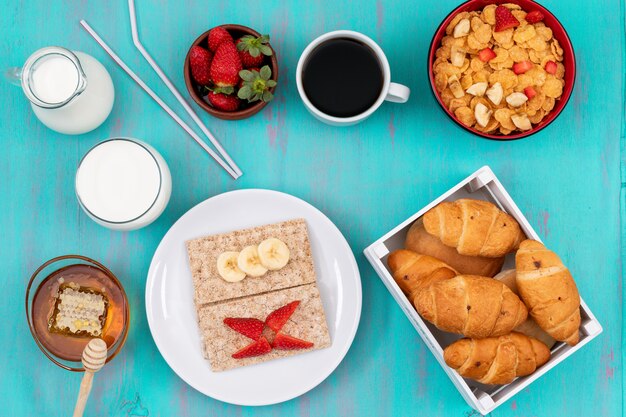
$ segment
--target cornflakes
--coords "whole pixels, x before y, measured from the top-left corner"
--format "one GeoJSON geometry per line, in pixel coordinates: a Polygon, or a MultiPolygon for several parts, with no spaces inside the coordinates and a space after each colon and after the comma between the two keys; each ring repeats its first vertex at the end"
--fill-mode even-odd
{"type": "Polygon", "coordinates": [[[527,12],[517,5],[508,3],[504,5],[520,23],[517,27],[495,32],[495,13],[497,6],[492,4],[479,11],[457,13],[446,28],[446,34],[435,54],[435,60],[432,65],[435,87],[448,110],[463,124],[483,132],[497,133],[504,135],[527,130],[529,123],[535,126],[541,123],[563,94],[565,70],[563,49],[553,35],[553,31],[542,22],[529,23],[525,20],[527,12]],[[545,68],[551,61],[551,74],[545,68]]]}

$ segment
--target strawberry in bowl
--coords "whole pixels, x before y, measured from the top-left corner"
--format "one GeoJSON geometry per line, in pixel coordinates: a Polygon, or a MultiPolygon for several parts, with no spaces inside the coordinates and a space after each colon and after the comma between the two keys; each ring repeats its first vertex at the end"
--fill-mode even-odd
{"type": "Polygon", "coordinates": [[[257,113],[271,101],[277,84],[278,67],[275,53],[269,42],[269,36],[261,34],[247,27],[238,25],[222,25],[209,30],[198,37],[191,47],[185,60],[184,73],[186,86],[194,101],[206,111],[216,117],[228,120],[236,120],[249,117],[257,113]]]}

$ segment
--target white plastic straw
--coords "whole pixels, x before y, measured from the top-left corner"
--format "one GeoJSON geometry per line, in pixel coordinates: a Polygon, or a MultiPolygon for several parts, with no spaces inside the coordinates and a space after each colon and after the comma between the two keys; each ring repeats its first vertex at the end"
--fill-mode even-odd
{"type": "Polygon", "coordinates": [[[105,42],[85,20],[81,20],[80,23],[83,27],[119,66],[145,91],[197,142],[208,154],[236,180],[241,174],[238,174],[189,127],[164,101],[137,76],[105,42]]]}
{"type": "Polygon", "coordinates": [[[176,98],[196,124],[215,147],[219,153],[233,169],[239,175],[243,174],[239,168],[226,152],[221,145],[202,122],[198,116],[192,108],[182,96],[178,90],[165,74],[160,67],[143,46],[139,38],[137,20],[135,9],[134,0],[128,0],[132,36],[134,44],[141,54],[176,98]]]}

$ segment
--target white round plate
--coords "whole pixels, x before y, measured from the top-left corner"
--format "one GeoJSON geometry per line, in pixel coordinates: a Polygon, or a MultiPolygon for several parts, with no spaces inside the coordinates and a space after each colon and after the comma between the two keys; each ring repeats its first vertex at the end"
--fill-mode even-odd
{"type": "Polygon", "coordinates": [[[268,190],[250,189],[229,192],[210,198],[191,209],[174,224],[162,240],[151,262],[146,287],[146,309],[149,327],[158,349],[170,367],[189,385],[206,395],[225,402],[241,405],[268,405],[290,400],[313,389],[331,374],[345,356],[354,338],[360,318],[362,298],[360,276],[353,253],[340,231],[324,214],[306,202],[287,194],[268,190]],[[221,372],[212,372],[208,363],[202,356],[200,338],[193,298],[193,286],[184,241],[199,237],[303,217],[307,222],[317,278],[332,342],[331,347],[259,364],[221,372]]]}

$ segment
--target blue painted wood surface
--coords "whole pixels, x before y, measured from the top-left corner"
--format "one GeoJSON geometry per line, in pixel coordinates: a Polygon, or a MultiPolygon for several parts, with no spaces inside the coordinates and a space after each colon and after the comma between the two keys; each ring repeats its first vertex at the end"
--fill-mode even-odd
{"type": "Polygon", "coordinates": [[[471,412],[362,256],[361,249],[483,164],[491,166],[547,244],[565,258],[586,301],[605,328],[601,336],[492,414],[496,416],[624,416],[624,339],[622,251],[626,236],[619,217],[624,215],[624,122],[624,3],[617,0],[598,2],[545,0],[545,5],[563,22],[575,46],[579,73],[572,100],[555,123],[530,139],[507,143],[479,139],[453,125],[436,105],[428,89],[425,58],[433,31],[459,0],[419,1],[284,1],[244,2],[137,0],[143,42],[181,90],[185,89],[181,70],[188,45],[204,30],[221,23],[240,23],[270,34],[281,65],[276,101],[250,120],[229,122],[201,116],[246,173],[240,180],[232,181],[172,120],[117,68],[77,24],[85,17],[138,73],[182,115],[182,110],[132,46],[125,1],[3,1],[0,16],[0,67],[19,65],[37,48],[54,44],[88,52],[98,58],[111,72],[117,91],[115,106],[108,122],[89,134],[73,137],[53,133],[37,121],[20,89],[1,82],[0,223],[1,297],[0,416],[67,416],[71,412],[81,376],[60,370],[42,355],[31,338],[24,318],[23,299],[28,276],[44,261],[59,254],[78,253],[98,259],[110,267],[123,281],[132,305],[131,331],[123,353],[98,375],[86,415],[91,416],[470,416],[471,412]],[[273,407],[243,408],[208,399],[183,383],[165,364],[150,336],[144,309],[144,286],[151,257],[162,236],[179,216],[200,201],[224,191],[252,187],[276,189],[301,197],[324,211],[347,236],[361,267],[364,294],[362,321],[352,349],[334,374],[317,388],[300,398],[273,407]],[[340,28],[360,30],[379,42],[389,57],[393,80],[411,87],[412,99],[405,105],[385,104],[369,121],[350,128],[335,128],[320,124],[307,113],[296,94],[294,70],[301,50],[318,34],[340,28]],[[91,222],[78,208],[73,189],[75,168],[82,155],[98,141],[118,134],[147,140],[165,156],[173,175],[172,201],[158,221],[141,231],[114,233],[91,222]]]}

